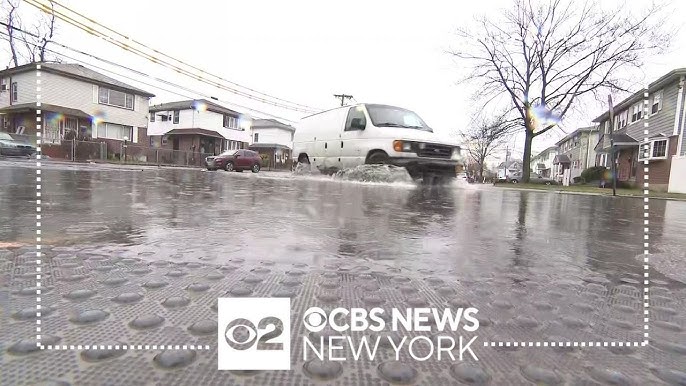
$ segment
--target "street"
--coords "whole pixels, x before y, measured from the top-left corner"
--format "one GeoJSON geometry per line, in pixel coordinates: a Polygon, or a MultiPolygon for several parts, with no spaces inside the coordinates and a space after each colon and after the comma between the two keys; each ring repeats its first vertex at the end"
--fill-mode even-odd
{"type": "Polygon", "coordinates": [[[65,384],[160,384],[307,384],[321,382],[347,384],[415,383],[420,384],[480,383],[511,384],[684,384],[686,368],[686,202],[650,200],[650,329],[644,330],[643,200],[507,190],[458,182],[450,186],[419,187],[409,183],[364,183],[280,172],[243,173],[150,167],[124,167],[43,163],[42,172],[42,252],[41,339],[44,345],[134,345],[126,350],[40,350],[36,349],[36,187],[35,160],[0,160],[0,383],[25,385],[61,380],[65,384]],[[476,307],[481,328],[465,337],[478,336],[473,349],[480,361],[406,361],[406,366],[392,366],[393,350],[388,348],[376,361],[302,362],[301,338],[306,332],[300,324],[293,322],[292,371],[217,371],[217,297],[291,297],[294,321],[309,307],[476,307]],[[519,347],[534,342],[641,342],[646,330],[651,338],[649,346],[567,347],[519,347]],[[519,342],[517,347],[485,347],[484,342],[519,342]],[[195,350],[169,350],[168,345],[201,346],[195,350]],[[165,345],[159,350],[138,350],[137,345],[165,345]]]}

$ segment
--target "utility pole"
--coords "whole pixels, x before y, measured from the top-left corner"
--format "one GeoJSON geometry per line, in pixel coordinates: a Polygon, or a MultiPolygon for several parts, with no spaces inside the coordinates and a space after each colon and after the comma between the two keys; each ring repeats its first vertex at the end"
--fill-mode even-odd
{"type": "Polygon", "coordinates": [[[342,94],[334,94],[335,99],[336,98],[339,98],[341,101],[341,106],[345,106],[345,102],[346,98],[348,100],[353,99],[353,97],[352,95],[342,94]]]}
{"type": "Polygon", "coordinates": [[[610,148],[611,170],[612,184],[613,196],[616,196],[616,185],[617,179],[616,177],[617,167],[615,159],[615,154],[613,133],[614,129],[614,111],[612,97],[611,95],[608,95],[609,111],[609,124],[610,148]]]}

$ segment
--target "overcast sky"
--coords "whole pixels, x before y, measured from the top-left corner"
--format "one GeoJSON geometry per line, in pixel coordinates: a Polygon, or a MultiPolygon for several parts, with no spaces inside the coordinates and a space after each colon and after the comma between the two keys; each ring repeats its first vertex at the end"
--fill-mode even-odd
{"type": "MultiPolygon", "coordinates": [[[[415,111],[439,133],[456,133],[467,126],[473,107],[469,101],[469,90],[457,83],[461,76],[459,68],[447,51],[456,44],[455,29],[483,13],[495,14],[511,4],[511,0],[453,1],[423,1],[349,0],[344,2],[259,0],[229,1],[196,0],[192,2],[124,0],[113,2],[85,0],[61,0],[63,4],[113,29],[162,52],[232,81],[280,98],[319,108],[333,108],[340,102],[333,98],[334,93],[352,94],[356,101],[398,105],[415,111]]],[[[205,95],[215,96],[223,102],[243,105],[279,117],[295,120],[306,114],[286,110],[256,102],[191,80],[60,22],[56,40],[68,45],[168,81],[181,84],[205,95]]],[[[662,57],[648,59],[644,71],[648,80],[655,79],[674,68],[686,66],[686,28],[675,37],[672,52],[662,57]]],[[[186,98],[107,73],[157,94],[154,104],[186,98]]],[[[563,122],[567,132],[580,125],[586,125],[606,107],[591,104],[589,117],[563,122]]],[[[81,55],[62,51],[73,57],[139,80],[145,78],[81,55]]],[[[534,150],[539,151],[552,144],[564,134],[560,129],[534,141],[534,150]]],[[[686,6],[683,1],[675,1],[672,6],[676,15],[686,15],[686,6]]],[[[517,148],[524,147],[521,135],[511,143],[517,148]]],[[[633,8],[649,2],[642,0],[630,0],[633,8]]],[[[25,3],[20,5],[27,16],[33,7],[25,3]]],[[[178,90],[192,98],[200,95],[178,90]]]]}

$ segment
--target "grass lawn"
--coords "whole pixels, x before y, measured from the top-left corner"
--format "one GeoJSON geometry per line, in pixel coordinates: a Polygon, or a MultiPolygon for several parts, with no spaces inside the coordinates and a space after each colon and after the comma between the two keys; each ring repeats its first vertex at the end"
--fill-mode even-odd
{"type": "MultiPolygon", "coordinates": [[[[574,185],[570,186],[554,185],[532,184],[527,184],[521,183],[517,184],[507,183],[501,183],[494,185],[497,187],[519,189],[526,189],[547,190],[557,192],[582,193],[604,195],[612,195],[612,188],[607,188],[603,189],[598,187],[585,185],[574,185]]],[[[686,194],[655,192],[651,191],[649,195],[650,198],[664,198],[682,200],[686,201],[686,194]]],[[[637,189],[618,189],[616,191],[618,196],[630,196],[643,197],[643,190],[637,189]]]]}

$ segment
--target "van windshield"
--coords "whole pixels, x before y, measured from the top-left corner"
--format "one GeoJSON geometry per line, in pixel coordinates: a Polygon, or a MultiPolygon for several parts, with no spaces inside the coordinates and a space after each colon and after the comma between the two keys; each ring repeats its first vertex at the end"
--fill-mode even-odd
{"type": "Polygon", "coordinates": [[[393,106],[379,105],[366,105],[367,110],[374,126],[379,127],[393,127],[417,129],[432,132],[434,131],[415,113],[409,110],[393,106]]]}

